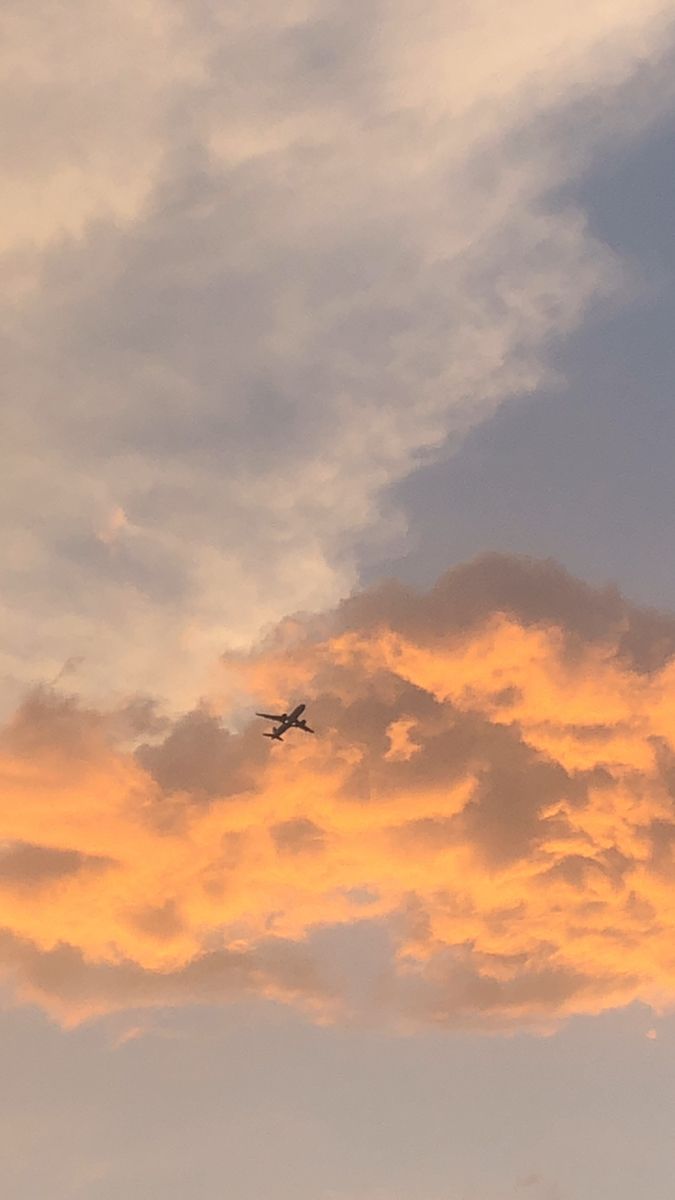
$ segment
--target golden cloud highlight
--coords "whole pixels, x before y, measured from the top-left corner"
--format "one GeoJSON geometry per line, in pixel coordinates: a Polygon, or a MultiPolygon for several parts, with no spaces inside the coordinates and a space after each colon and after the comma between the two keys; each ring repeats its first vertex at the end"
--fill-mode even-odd
{"type": "Polygon", "coordinates": [[[392,584],[358,595],[327,616],[287,621],[255,652],[222,663],[232,693],[247,689],[266,705],[306,699],[319,736],[290,735],[282,746],[266,742],[256,722],[233,734],[206,704],[167,729],[143,703],[105,713],[85,709],[49,690],[31,695],[1,736],[0,957],[17,995],[70,1022],[117,1008],[221,1001],[256,994],[300,1005],[317,1020],[367,1018],[400,1025],[430,1023],[486,1028],[551,1027],[560,1017],[643,1000],[658,1008],[675,998],[675,619],[635,608],[614,592],[591,590],[551,564],[492,556],[451,571],[425,596],[392,584]]]}

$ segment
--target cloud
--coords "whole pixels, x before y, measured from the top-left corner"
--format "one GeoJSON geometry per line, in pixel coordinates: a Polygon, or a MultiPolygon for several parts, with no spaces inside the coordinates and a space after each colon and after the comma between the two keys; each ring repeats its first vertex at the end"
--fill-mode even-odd
{"type": "Polygon", "coordinates": [[[15,979],[19,1000],[39,1005],[67,1025],[120,1009],[140,1009],[153,1006],[172,1007],[194,1003],[221,1004],[248,996],[265,996],[276,1001],[295,1002],[309,1012],[314,1006],[319,1014],[330,1010],[331,998],[317,980],[311,963],[299,947],[280,944],[258,946],[253,955],[243,951],[214,951],[200,955],[181,968],[159,972],[149,972],[133,961],[89,963],[80,951],[69,945],[60,945],[46,952],[38,952],[33,945],[6,935],[1,940],[2,961],[10,979],[15,979]]]}
{"type": "Polygon", "coordinates": [[[100,869],[109,864],[109,860],[100,857],[84,855],[74,851],[16,842],[11,842],[0,845],[0,889],[8,887],[36,889],[41,885],[76,873],[87,867],[100,869]]]}
{"type": "Polygon", "coordinates": [[[266,742],[255,719],[235,733],[204,706],[165,729],[134,715],[135,751],[126,713],[88,709],[52,690],[28,697],[0,737],[5,859],[0,861],[4,932],[0,956],[20,998],[38,1002],[67,1021],[119,1008],[222,1001],[253,993],[300,1005],[317,1020],[370,1020],[405,1028],[429,1025],[483,1029],[549,1029],[570,1013],[594,1013],[639,999],[659,1009],[675,1000],[673,879],[675,875],[675,617],[634,607],[613,591],[590,589],[554,565],[492,555],[450,571],[427,593],[385,584],[340,604],[332,613],[283,623],[252,651],[227,654],[221,666],[227,680],[274,706],[300,696],[308,702],[317,737],[289,736],[282,747],[266,742]]]}
{"type": "Polygon", "coordinates": [[[188,791],[194,795],[201,794],[206,797],[223,795],[223,787],[227,786],[233,795],[254,787],[256,778],[265,759],[264,751],[253,730],[242,736],[235,736],[222,726],[221,721],[204,708],[189,713],[177,721],[162,743],[145,743],[137,750],[137,758],[166,793],[188,791]]]}
{"type": "Polygon", "coordinates": [[[3,145],[6,179],[2,200],[1,245],[3,252],[47,246],[55,239],[83,234],[90,223],[113,219],[125,224],[136,218],[151,188],[162,152],[161,130],[178,95],[201,78],[200,50],[189,21],[181,20],[179,8],[157,0],[141,0],[133,5],[125,0],[102,0],[95,21],[86,5],[76,3],[55,13],[47,0],[39,0],[28,10],[16,0],[9,0],[4,9],[1,88],[4,112],[3,145]]]}
{"type": "Polygon", "coordinates": [[[278,851],[293,854],[323,850],[323,831],[313,822],[307,818],[302,817],[284,822],[272,827],[271,834],[278,851]]]}
{"type": "Polygon", "coordinates": [[[7,456],[2,600],[4,704],[8,713],[24,689],[77,661],[77,689],[101,707],[135,693],[155,694],[177,711],[193,706],[210,684],[210,665],[223,646],[243,647],[287,612],[331,606],[357,584],[357,546],[399,534],[401,518],[385,512],[386,489],[441,446],[452,446],[507,398],[550,382],[547,347],[579,324],[590,306],[621,287],[622,272],[562,190],[597,142],[621,136],[671,103],[673,74],[658,69],[669,43],[670,6],[658,0],[589,1],[581,11],[520,0],[508,6],[477,0],[467,8],[407,1],[345,6],[325,0],[219,6],[145,1],[103,4],[94,23],[81,2],[52,20],[43,6],[10,5],[3,53],[8,175],[3,203],[5,301],[0,309],[8,397],[2,445],[7,456]]]}

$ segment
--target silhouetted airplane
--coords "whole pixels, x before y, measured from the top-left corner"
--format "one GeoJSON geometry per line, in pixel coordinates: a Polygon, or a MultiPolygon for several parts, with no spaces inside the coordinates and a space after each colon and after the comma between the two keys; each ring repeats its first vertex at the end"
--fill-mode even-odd
{"type": "Polygon", "coordinates": [[[279,741],[283,740],[283,736],[289,729],[297,728],[309,733],[314,733],[315,731],[309,727],[304,719],[300,719],[301,715],[306,708],[306,704],[300,704],[289,714],[282,714],[256,713],[256,715],[265,719],[271,720],[280,723],[270,732],[266,732],[262,735],[279,741]]]}

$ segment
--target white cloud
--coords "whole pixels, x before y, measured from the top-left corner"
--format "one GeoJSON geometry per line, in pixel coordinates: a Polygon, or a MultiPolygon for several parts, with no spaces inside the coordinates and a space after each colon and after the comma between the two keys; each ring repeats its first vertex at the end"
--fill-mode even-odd
{"type": "MultiPolygon", "coordinates": [[[[5,199],[6,276],[17,299],[1,312],[9,380],[4,447],[11,456],[1,622],[8,697],[29,678],[54,676],[66,660],[82,659],[78,677],[85,692],[155,690],[180,707],[206,686],[206,668],[226,645],[243,645],[283,612],[328,605],[355,584],[354,541],[388,532],[378,505],[385,486],[414,468],[416,457],[488,416],[503,399],[545,380],[547,345],[579,323],[589,303],[617,285],[617,266],[588,233],[582,214],[550,196],[571,169],[569,139],[561,138],[561,163],[556,162],[557,123],[569,102],[618,88],[663,48],[664,3],[587,3],[580,12],[563,3],[453,6],[399,2],[368,6],[313,2],[216,5],[148,0],[141,4],[108,3],[94,23],[83,5],[71,6],[58,23],[14,5],[3,84],[14,115],[11,184],[5,199]]],[[[624,119],[618,90],[614,116],[602,115],[603,133],[615,133],[624,119]]]]}
{"type": "Polygon", "coordinates": [[[0,91],[3,113],[2,141],[4,182],[0,204],[0,247],[10,250],[23,243],[45,246],[55,237],[84,233],[88,222],[113,218],[125,221],[136,217],[152,185],[163,149],[163,128],[183,87],[197,82],[202,74],[200,47],[179,8],[162,0],[100,0],[95,9],[83,2],[57,6],[45,0],[25,5],[19,0],[8,0],[3,6],[3,35],[0,56],[0,91]]]}

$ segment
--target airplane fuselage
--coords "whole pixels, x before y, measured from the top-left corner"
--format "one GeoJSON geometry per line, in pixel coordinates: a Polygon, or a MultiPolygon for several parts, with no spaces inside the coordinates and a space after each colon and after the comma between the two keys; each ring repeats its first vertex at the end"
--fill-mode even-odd
{"type": "Polygon", "coordinates": [[[279,723],[270,732],[266,732],[263,736],[277,740],[282,740],[284,734],[290,729],[297,728],[309,733],[315,732],[308,725],[305,719],[300,716],[305,711],[306,705],[302,702],[289,713],[276,714],[257,712],[256,715],[279,723]]]}

